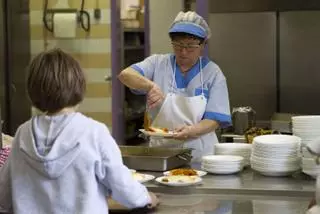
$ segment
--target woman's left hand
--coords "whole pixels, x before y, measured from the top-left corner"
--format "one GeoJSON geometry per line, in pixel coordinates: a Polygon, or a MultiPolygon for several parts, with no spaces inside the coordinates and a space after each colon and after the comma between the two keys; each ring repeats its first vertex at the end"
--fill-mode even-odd
{"type": "Polygon", "coordinates": [[[195,137],[193,135],[193,126],[184,126],[182,127],[181,127],[175,130],[174,133],[173,137],[176,139],[181,140],[189,140],[187,139],[195,137]]]}

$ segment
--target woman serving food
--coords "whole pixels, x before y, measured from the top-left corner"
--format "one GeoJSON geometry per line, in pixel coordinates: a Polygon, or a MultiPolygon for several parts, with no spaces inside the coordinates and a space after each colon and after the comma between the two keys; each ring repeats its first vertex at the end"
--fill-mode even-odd
{"type": "Polygon", "coordinates": [[[124,70],[119,74],[119,78],[122,83],[133,90],[133,92],[147,95],[147,104],[151,117],[151,127],[158,128],[164,132],[173,131],[173,139],[178,140],[173,142],[172,140],[151,138],[150,142],[151,146],[165,146],[183,142],[183,147],[192,148],[193,161],[200,161],[203,155],[213,154],[214,144],[218,142],[215,131],[218,127],[226,127],[231,125],[231,121],[229,105],[228,91],[225,77],[218,66],[206,57],[202,57],[201,54],[210,35],[210,30],[205,20],[200,16],[194,12],[181,12],[178,14],[170,28],[169,32],[174,54],[153,55],[147,58],[143,61],[132,65],[124,70]]]}

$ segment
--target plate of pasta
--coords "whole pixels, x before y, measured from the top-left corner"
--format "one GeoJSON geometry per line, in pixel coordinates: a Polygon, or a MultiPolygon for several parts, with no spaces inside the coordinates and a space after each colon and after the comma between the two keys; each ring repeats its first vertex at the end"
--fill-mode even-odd
{"type": "Polygon", "coordinates": [[[207,172],[193,169],[185,168],[177,168],[179,169],[175,169],[168,171],[164,172],[163,174],[166,176],[179,176],[183,175],[186,176],[199,176],[201,177],[207,174],[207,172]]]}
{"type": "Polygon", "coordinates": [[[174,132],[169,130],[165,128],[152,127],[148,127],[148,129],[139,129],[139,131],[143,133],[143,134],[147,136],[160,137],[173,137],[174,133],[174,132]]]}
{"type": "Polygon", "coordinates": [[[179,175],[175,176],[164,176],[156,178],[156,182],[160,183],[164,185],[171,186],[187,186],[194,185],[198,184],[202,182],[202,178],[198,176],[192,176],[179,175]]]}
{"type": "Polygon", "coordinates": [[[141,183],[144,183],[152,180],[156,177],[155,176],[148,174],[144,174],[136,172],[133,172],[132,175],[135,180],[141,183]]]}

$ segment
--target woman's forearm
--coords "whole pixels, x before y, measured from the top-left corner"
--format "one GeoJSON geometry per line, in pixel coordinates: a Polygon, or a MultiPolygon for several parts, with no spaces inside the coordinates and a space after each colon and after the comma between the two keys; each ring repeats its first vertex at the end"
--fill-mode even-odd
{"type": "Polygon", "coordinates": [[[118,74],[118,78],[123,84],[132,89],[141,90],[148,92],[152,87],[153,87],[154,83],[137,72],[137,71],[130,67],[129,67],[120,72],[119,76],[118,74]]]}
{"type": "Polygon", "coordinates": [[[191,132],[191,136],[194,137],[200,137],[200,136],[211,132],[216,130],[219,126],[218,122],[213,120],[203,119],[205,120],[202,120],[198,123],[192,126],[191,132]]]}

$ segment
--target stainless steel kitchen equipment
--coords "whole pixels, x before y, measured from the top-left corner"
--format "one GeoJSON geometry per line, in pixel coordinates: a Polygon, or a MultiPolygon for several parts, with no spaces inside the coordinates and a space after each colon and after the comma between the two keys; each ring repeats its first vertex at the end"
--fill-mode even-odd
{"type": "Polygon", "coordinates": [[[232,117],[233,126],[234,130],[234,134],[243,135],[247,129],[254,127],[256,122],[256,112],[250,107],[235,107],[237,108],[233,108],[232,117]]]}
{"type": "Polygon", "coordinates": [[[190,163],[192,157],[191,153],[192,149],[184,148],[161,148],[138,146],[120,146],[121,151],[124,164],[129,168],[138,170],[161,171],[165,171],[169,170],[186,165],[190,163]]]}
{"type": "Polygon", "coordinates": [[[243,135],[238,135],[230,133],[225,133],[221,135],[220,140],[219,142],[222,143],[245,143],[247,142],[245,136],[243,135]]]}
{"type": "MultiPolygon", "coordinates": [[[[210,28],[214,29],[208,45],[210,58],[219,66],[226,77],[228,88],[230,101],[230,105],[235,107],[240,106],[251,106],[257,113],[257,121],[266,120],[270,120],[273,113],[277,111],[277,96],[276,55],[276,31],[277,17],[275,12],[247,13],[218,12],[214,13],[210,11],[208,20],[210,28]]],[[[228,7],[235,5],[237,1],[231,4],[226,1],[220,1],[228,7]]],[[[238,4],[242,6],[246,3],[242,2],[238,4]]],[[[215,9],[211,6],[210,10],[215,9]]]]}
{"type": "Polygon", "coordinates": [[[280,74],[279,78],[280,88],[280,107],[279,112],[296,113],[304,115],[307,114],[319,114],[320,102],[317,98],[319,96],[320,84],[319,86],[320,71],[319,73],[320,66],[319,62],[320,58],[319,51],[320,44],[319,40],[320,32],[320,25],[319,21],[320,17],[320,10],[316,11],[295,11],[281,12],[279,15],[279,44],[280,74]]]}

